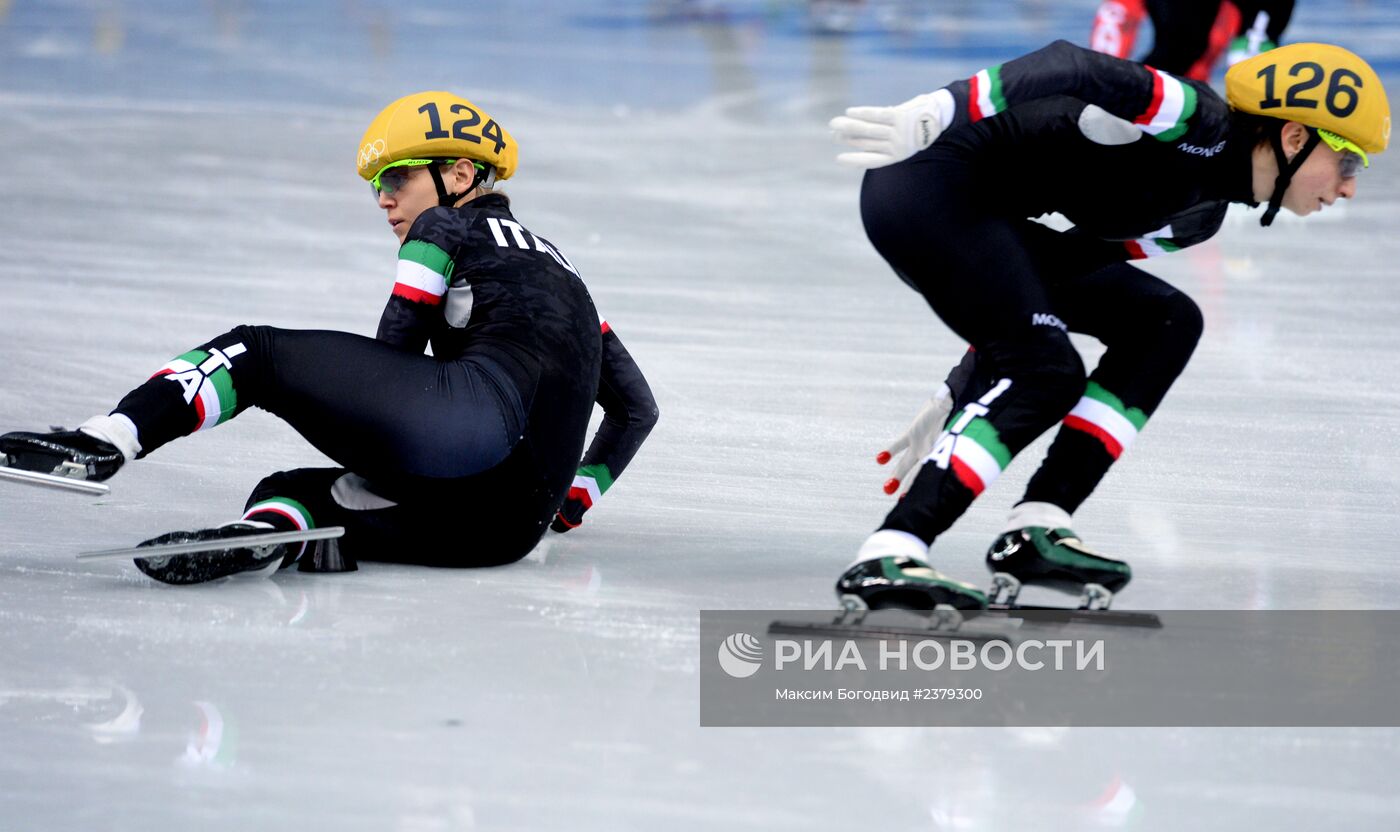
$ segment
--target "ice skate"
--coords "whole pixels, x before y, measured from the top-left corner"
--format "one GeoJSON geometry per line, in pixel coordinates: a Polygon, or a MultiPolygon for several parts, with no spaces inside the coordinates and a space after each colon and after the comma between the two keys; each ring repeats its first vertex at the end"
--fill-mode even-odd
{"type": "Polygon", "coordinates": [[[1081,596],[1078,608],[1088,610],[1107,610],[1114,595],[1131,581],[1131,569],[1125,562],[1103,556],[1088,549],[1069,527],[1070,515],[1063,509],[1047,502],[1024,502],[1013,509],[1006,528],[988,550],[985,562],[994,575],[989,597],[993,606],[1016,607],[1022,585],[1040,586],[1081,596]]]}
{"type": "Polygon", "coordinates": [[[0,450],[5,467],[66,478],[99,482],[110,478],[129,460],[135,457],[140,448],[131,430],[116,417],[104,416],[90,419],[75,430],[56,429],[46,433],[12,432],[0,436],[0,450]]]}
{"type": "Polygon", "coordinates": [[[837,581],[835,591],[843,606],[849,609],[896,609],[933,610],[942,605],[962,610],[986,608],[987,596],[974,586],[943,575],[927,563],[927,546],[911,534],[884,529],[872,535],[862,547],[857,560],[837,581]]]}
{"type": "Polygon", "coordinates": [[[134,563],[141,572],[162,583],[181,585],[200,583],[237,574],[261,571],[270,574],[290,562],[289,556],[300,549],[300,544],[281,544],[237,547],[231,543],[239,537],[260,534],[274,529],[270,524],[254,521],[237,521],[214,528],[190,531],[171,532],[138,544],[138,548],[171,544],[230,539],[231,547],[224,549],[211,549],[191,554],[180,554],[134,559],[134,563]]]}
{"type": "Polygon", "coordinates": [[[1125,562],[1106,557],[1089,550],[1070,528],[1025,527],[1003,533],[988,551],[986,561],[989,569],[994,573],[992,590],[989,594],[993,603],[1014,605],[1021,585],[1035,585],[1080,595],[1080,609],[1108,609],[1114,594],[1127,585],[1131,578],[1131,569],[1125,562]]]}

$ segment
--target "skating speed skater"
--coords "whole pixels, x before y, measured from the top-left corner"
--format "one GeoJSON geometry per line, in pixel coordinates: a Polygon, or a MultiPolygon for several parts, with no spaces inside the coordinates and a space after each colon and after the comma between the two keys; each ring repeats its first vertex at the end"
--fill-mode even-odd
{"type": "MultiPolygon", "coordinates": [[[[572,528],[629,463],[657,418],[657,407],[644,377],[612,328],[600,320],[579,272],[559,247],[515,218],[510,201],[497,187],[517,170],[519,150],[515,137],[479,106],[450,92],[430,91],[399,98],[375,117],[357,147],[356,171],[368,184],[400,245],[392,289],[374,338],[341,332],[239,326],[173,358],[120,400],[115,408],[68,431],[7,433],[0,440],[5,465],[25,470],[100,481],[183,436],[216,427],[254,406],[278,415],[338,466],[284,471],[267,477],[255,487],[240,518],[215,528],[163,535],[147,543],[182,545],[325,527],[345,527],[338,558],[460,567],[500,565],[522,558],[555,521],[572,528]],[[595,401],[605,409],[603,426],[584,455],[589,420],[595,401]]],[[[310,544],[240,547],[231,543],[223,553],[137,559],[138,568],[160,581],[191,583],[240,572],[291,565],[310,544]]]]}
{"type": "Polygon", "coordinates": [[[838,138],[852,147],[838,161],[866,170],[859,199],[865,232],[889,266],[971,348],[908,430],[879,457],[898,466],[886,490],[908,489],[837,582],[836,593],[851,605],[980,608],[990,601],[984,590],[933,569],[928,548],[1036,436],[1059,426],[1047,456],[986,555],[1000,601],[1013,604],[1021,583],[1085,591],[1083,605],[1103,608],[1132,578],[1127,563],[1092,551],[1072,529],[1071,517],[1148,422],[1186,365],[1202,331],[1201,312],[1189,296],[1128,262],[1204,242],[1220,229],[1229,203],[1265,204],[1261,222],[1268,226],[1282,207],[1303,216],[1356,196],[1361,172],[1388,145],[1391,113],[1381,81],[1365,60],[1338,46],[1303,42],[1264,52],[1229,69],[1223,101],[1207,84],[1061,42],[892,107],[854,107],[830,123],[838,138]],[[1090,372],[1069,340],[1070,332],[1091,334],[1108,348],[1090,372]],[[1028,219],[1054,211],[1074,225],[1063,233],[1028,219]]]}

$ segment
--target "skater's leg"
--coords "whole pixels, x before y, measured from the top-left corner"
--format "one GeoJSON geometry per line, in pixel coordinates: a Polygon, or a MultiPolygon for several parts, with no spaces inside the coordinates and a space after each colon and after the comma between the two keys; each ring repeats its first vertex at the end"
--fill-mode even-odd
{"type": "Polygon", "coordinates": [[[922,599],[920,606],[980,607],[987,599],[975,588],[939,574],[927,564],[928,545],[954,522],[1009,463],[1012,457],[1066,414],[1084,389],[1084,368],[1049,300],[1044,280],[1050,275],[1034,263],[1028,222],[1002,219],[979,202],[981,190],[973,173],[957,160],[932,153],[895,171],[871,171],[862,190],[862,212],[871,241],[904,281],[918,290],[941,319],[970,344],[976,353],[955,371],[949,388],[957,386],[960,404],[904,497],[862,546],[854,562],[838,580],[836,590],[845,603],[910,605],[910,598],[922,599]]]}
{"type": "Polygon", "coordinates": [[[1211,30],[1219,12],[1220,0],[1149,0],[1147,7],[1154,28],[1153,48],[1143,59],[1143,63],[1166,72],[1184,77],[1208,49],[1211,30]]]}
{"type": "Polygon", "coordinates": [[[488,469],[505,458],[524,421],[522,407],[493,376],[490,365],[470,359],[450,363],[404,352],[369,338],[339,332],[286,330],[257,326],[240,326],[177,358],[121,400],[113,414],[135,428],[143,456],[178,437],[220,424],[254,405],[284,418],[317,448],[341,464],[379,480],[464,477],[488,469]]]}
{"type": "Polygon", "coordinates": [[[1095,17],[1090,36],[1090,48],[1095,51],[1126,59],[1131,57],[1140,25],[1147,17],[1146,0],[1102,0],[1095,17]]]}
{"type": "MultiPolygon", "coordinates": [[[[336,503],[331,496],[334,483],[349,472],[341,468],[307,468],[274,473],[260,481],[247,499],[242,519],[265,523],[278,531],[296,531],[332,526],[346,527],[346,535],[339,543],[342,547],[351,540],[357,531],[351,514],[336,503]]],[[[307,543],[289,547],[283,566],[297,562],[313,544],[307,543]]]]}
{"type": "Polygon", "coordinates": [[[1127,264],[1118,264],[1054,288],[1051,295],[1073,330],[1096,336],[1108,349],[1089,378],[1087,388],[1066,418],[1043,463],[1029,483],[1022,502],[1051,504],[1071,515],[1093,491],[1114,462],[1130,446],[1188,362],[1201,335],[1203,324],[1199,308],[1188,296],[1159,279],[1127,264]]]}
{"type": "Polygon", "coordinates": [[[908,532],[928,544],[949,527],[1025,446],[1064,417],[1079,396],[1084,383],[1082,364],[1063,333],[1033,333],[1019,340],[998,339],[977,344],[978,363],[994,380],[981,396],[955,410],[930,459],[922,467],[906,495],[888,515],[880,528],[908,532]]]}
{"type": "Polygon", "coordinates": [[[904,496],[880,528],[909,534],[928,545],[953,523],[1022,448],[1063,418],[1083,391],[1084,369],[1046,290],[1047,271],[1036,262],[1038,241],[1031,223],[1002,219],[978,205],[976,176],[958,161],[934,157],[894,172],[871,171],[862,189],[862,214],[871,241],[904,281],[916,288],[942,320],[975,349],[975,359],[953,375],[968,375],[946,432],[904,496]]]}
{"type": "MultiPolygon", "coordinates": [[[[248,498],[243,519],[265,522],[282,532],[329,526],[344,526],[346,534],[337,541],[343,555],[356,561],[373,561],[455,568],[495,566],[517,561],[528,549],[503,545],[491,521],[499,512],[465,494],[454,492],[455,485],[443,485],[448,493],[441,495],[418,495],[412,500],[401,504],[379,494],[372,484],[357,474],[338,468],[313,468],[279,472],[262,480],[248,498]]],[[[285,566],[305,555],[298,549],[289,552],[285,566]]]]}
{"type": "MultiPolygon", "coordinates": [[[[1132,579],[1128,564],[1087,549],[1070,527],[1070,517],[1141,430],[1189,359],[1202,330],[1200,311],[1190,299],[1164,282],[1126,264],[1117,264],[1056,286],[1052,295],[1072,328],[1096,336],[1109,347],[1089,379],[1084,394],[1066,418],[1043,463],[1029,483],[1023,500],[1013,509],[1002,532],[987,553],[987,566],[994,572],[1014,576],[1017,580],[1074,592],[1091,583],[1116,593],[1132,579]]],[[[1107,596],[1095,600],[1090,592],[1081,603],[1107,603],[1107,596]]],[[[1006,600],[1013,601],[1015,592],[1012,584],[1006,600]]]]}
{"type": "MultiPolygon", "coordinates": [[[[255,489],[240,520],[210,529],[172,532],[145,542],[143,546],[170,543],[225,539],[260,532],[284,532],[305,531],[321,527],[346,525],[344,515],[329,498],[331,484],[344,473],[344,469],[324,468],[280,472],[264,479],[255,489]]],[[[140,571],[158,581],[175,584],[193,584],[242,573],[268,574],[297,562],[316,542],[281,544],[275,550],[264,552],[231,544],[227,550],[205,552],[194,555],[136,559],[135,563],[140,571]]]]}

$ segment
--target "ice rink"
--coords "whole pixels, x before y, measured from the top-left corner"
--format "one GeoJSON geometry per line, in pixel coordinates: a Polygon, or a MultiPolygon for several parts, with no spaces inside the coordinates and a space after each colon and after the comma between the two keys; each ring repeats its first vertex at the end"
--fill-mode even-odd
{"type": "MultiPolygon", "coordinates": [[[[102,411],[172,357],[242,322],[373,333],[392,282],[396,242],[352,165],[361,132],[384,103],[417,89],[452,89],[480,104],[520,140],[521,170],[506,186],[518,218],[569,255],[654,387],[662,420],[632,465],[577,532],[552,537],[512,567],[458,572],[365,563],[359,572],[174,588],[151,583],[125,561],[78,564],[73,554],[233,519],[264,474],[325,461],[277,419],[257,411],[128,466],[102,500],[0,484],[0,830],[882,829],[1400,829],[1400,731],[1392,729],[700,729],[697,610],[833,607],[832,583],[889,507],[873,455],[905,427],[964,347],[869,248],[857,213],[858,174],[837,167],[824,122],[850,103],[895,103],[1062,37],[1086,43],[1096,1],[811,3],[788,0],[533,0],[503,3],[208,0],[0,0],[0,431],[73,424],[102,411]]],[[[1302,221],[1286,214],[1269,230],[1241,211],[1212,242],[1147,265],[1200,302],[1208,328],[1193,361],[1140,438],[1074,523],[1094,548],[1131,559],[1137,576],[1116,605],[1136,609],[1392,608],[1400,595],[1400,327],[1400,180],[1393,152],[1361,175],[1358,199],[1302,221]]],[[[1400,86],[1400,5],[1388,0],[1300,0],[1286,40],[1334,40],[1369,58],[1395,93],[1400,86]]],[[[933,549],[938,568],[982,584],[982,554],[1043,453],[1045,439],[1028,450],[933,549]]]]}

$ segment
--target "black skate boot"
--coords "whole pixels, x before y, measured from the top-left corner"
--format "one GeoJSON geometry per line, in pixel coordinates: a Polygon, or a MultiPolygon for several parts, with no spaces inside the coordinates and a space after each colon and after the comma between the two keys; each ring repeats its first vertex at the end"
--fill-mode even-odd
{"type": "Polygon", "coordinates": [[[0,436],[0,453],[4,456],[3,464],[13,468],[75,479],[102,481],[114,475],[126,461],[123,453],[116,445],[79,430],[58,430],[48,433],[11,432],[0,436]]]}
{"type": "Polygon", "coordinates": [[[1101,556],[1085,547],[1074,532],[1067,528],[1025,527],[1003,533],[991,547],[986,556],[987,567],[994,573],[990,596],[993,604],[1014,606],[1022,584],[1035,585],[1081,595],[1081,609],[1107,609],[1114,595],[1131,581],[1131,569],[1125,562],[1101,556]]]}
{"type": "Polygon", "coordinates": [[[973,586],[942,575],[927,563],[929,545],[915,535],[901,531],[884,529],[871,534],[860,548],[856,560],[837,581],[835,591],[845,610],[889,609],[933,610],[940,606],[949,606],[958,609],[981,609],[987,606],[986,595],[973,586]]]}
{"type": "Polygon", "coordinates": [[[120,413],[90,418],[73,431],[55,428],[48,433],[11,432],[0,437],[0,462],[9,467],[59,477],[97,482],[108,479],[116,473],[126,461],[136,458],[142,450],[136,436],[136,426],[120,413]]]}
{"type": "Polygon", "coordinates": [[[933,610],[941,604],[961,610],[982,609],[987,606],[987,596],[974,586],[943,575],[923,561],[905,556],[890,556],[860,562],[850,567],[837,581],[835,591],[842,604],[849,609],[890,609],[933,610]]]}
{"type": "Polygon", "coordinates": [[[169,584],[185,585],[205,582],[240,573],[265,570],[269,573],[288,564],[290,558],[302,544],[283,544],[237,547],[233,541],[242,536],[273,531],[271,524],[254,521],[236,521],[216,528],[168,533],[141,543],[138,547],[202,541],[230,540],[230,548],[188,554],[135,559],[134,563],[141,572],[158,581],[169,584]]]}

